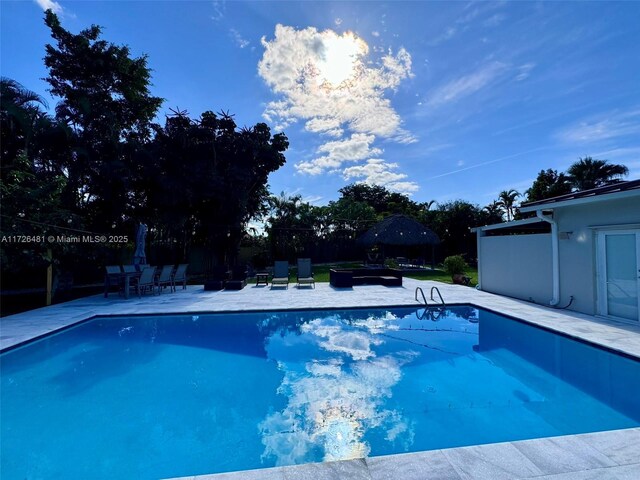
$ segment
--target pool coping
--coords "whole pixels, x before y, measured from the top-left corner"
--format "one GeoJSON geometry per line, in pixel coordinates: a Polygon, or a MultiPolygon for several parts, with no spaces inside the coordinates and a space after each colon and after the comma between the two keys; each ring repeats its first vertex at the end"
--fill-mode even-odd
{"type": "Polygon", "coordinates": [[[492,480],[536,479],[541,480],[612,480],[637,479],[640,472],[640,427],[627,429],[508,442],[371,457],[333,462],[317,463],[172,478],[166,480],[292,480],[296,479],[331,480],[492,480]]]}
{"type": "MultiPolygon", "coordinates": [[[[635,359],[640,361],[640,326],[545,307],[460,286],[443,284],[438,282],[404,279],[403,287],[361,286],[350,289],[336,289],[324,284],[317,284],[316,289],[269,290],[253,286],[236,292],[203,292],[202,286],[191,286],[186,290],[141,299],[115,300],[94,296],[6,317],[0,318],[0,352],[6,352],[37,338],[58,332],[98,317],[141,315],[169,315],[283,310],[288,311],[322,309],[417,307],[412,292],[417,287],[438,287],[446,299],[453,298],[449,305],[467,305],[476,307],[635,359]],[[259,303],[262,308],[245,308],[259,303]]],[[[636,478],[640,470],[640,428],[592,433],[401,454],[338,462],[319,463],[199,476],[179,477],[183,479],[216,480],[311,478],[315,480],[336,479],[437,479],[441,478],[481,480],[487,479],[536,478],[561,480],[599,478],[636,478]],[[527,464],[528,471],[517,470],[527,464]],[[587,477],[591,471],[596,477],[587,477]]]]}

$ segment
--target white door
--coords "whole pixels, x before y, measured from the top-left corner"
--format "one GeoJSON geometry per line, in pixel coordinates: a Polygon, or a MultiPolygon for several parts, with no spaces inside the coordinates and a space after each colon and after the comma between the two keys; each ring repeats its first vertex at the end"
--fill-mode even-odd
{"type": "Polygon", "coordinates": [[[640,303],[640,230],[614,230],[599,232],[600,288],[600,314],[635,321],[639,321],[640,303]]]}

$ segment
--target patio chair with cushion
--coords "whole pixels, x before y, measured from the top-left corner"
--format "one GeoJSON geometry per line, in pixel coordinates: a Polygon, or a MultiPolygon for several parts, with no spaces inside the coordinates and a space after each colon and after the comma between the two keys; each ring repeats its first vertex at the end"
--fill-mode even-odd
{"type": "Polygon", "coordinates": [[[284,286],[288,288],[289,278],[289,265],[287,261],[274,261],[274,271],[271,286],[272,289],[275,286],[284,286]]]}
{"type": "Polygon", "coordinates": [[[135,289],[139,297],[148,289],[152,294],[154,289],[155,283],[155,277],[156,267],[147,267],[142,270],[141,276],[132,278],[132,288],[136,288],[135,289]]]}
{"type": "Polygon", "coordinates": [[[309,258],[301,258],[297,260],[297,286],[299,287],[302,285],[311,285],[315,289],[315,282],[312,270],[311,259],[309,258]]]}
{"type": "Polygon", "coordinates": [[[167,286],[172,287],[173,281],[173,265],[164,265],[156,281],[156,285],[158,288],[158,293],[160,293],[163,286],[167,286]]]}
{"type": "Polygon", "coordinates": [[[183,289],[186,289],[187,276],[186,273],[188,266],[188,264],[179,264],[176,270],[173,275],[172,281],[172,285],[173,291],[176,291],[176,283],[182,283],[183,289]]]}

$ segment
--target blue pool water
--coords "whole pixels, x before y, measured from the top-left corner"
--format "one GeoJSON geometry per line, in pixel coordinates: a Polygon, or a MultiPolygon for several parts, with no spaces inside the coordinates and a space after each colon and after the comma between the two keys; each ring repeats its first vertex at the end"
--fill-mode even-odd
{"type": "Polygon", "coordinates": [[[434,320],[413,308],[375,309],[99,318],[0,355],[1,478],[7,479],[160,478],[388,454],[640,426],[640,363],[486,311],[468,307],[452,307],[434,320]]]}

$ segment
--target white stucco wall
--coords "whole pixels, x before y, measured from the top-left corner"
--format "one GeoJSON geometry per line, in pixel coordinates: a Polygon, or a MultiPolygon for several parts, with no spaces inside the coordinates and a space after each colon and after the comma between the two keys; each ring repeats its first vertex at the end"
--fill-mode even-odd
{"type": "Polygon", "coordinates": [[[479,248],[479,267],[481,274],[481,288],[485,291],[546,304],[551,300],[552,294],[551,275],[551,234],[532,234],[528,235],[489,236],[480,237],[479,248]]]}
{"type": "Polygon", "coordinates": [[[613,200],[556,209],[554,214],[560,234],[559,247],[560,275],[560,306],[567,304],[571,295],[575,298],[569,309],[589,314],[596,314],[597,286],[596,230],[592,227],[640,224],[640,196],[631,199],[613,200]],[[562,232],[572,232],[568,238],[563,239],[562,232]]]}

